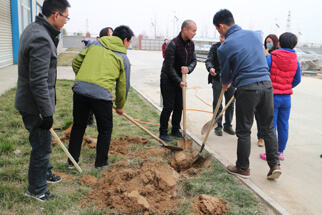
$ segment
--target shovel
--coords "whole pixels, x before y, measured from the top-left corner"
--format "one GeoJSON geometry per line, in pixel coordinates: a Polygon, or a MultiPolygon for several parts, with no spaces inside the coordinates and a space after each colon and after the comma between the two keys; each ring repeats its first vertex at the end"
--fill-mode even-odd
{"type": "MultiPolygon", "coordinates": [[[[126,114],[124,113],[123,112],[123,116],[129,120],[134,124],[137,126],[152,137],[157,141],[163,145],[161,146],[171,150],[176,151],[181,151],[184,149],[177,147],[168,145],[162,140],[149,131],[137,122],[132,118],[126,114]]],[[[117,110],[116,109],[116,108],[113,104],[113,109],[117,110]]]]}
{"type": "Polygon", "coordinates": [[[223,114],[232,102],[234,100],[234,96],[231,97],[231,98],[224,108],[221,112],[216,118],[214,123],[212,125],[211,124],[211,120],[206,123],[202,128],[201,133],[201,135],[203,135],[207,132],[209,127],[211,125],[211,126],[211,130],[213,128],[215,124],[218,120],[223,114]]]}
{"type": "MultiPolygon", "coordinates": [[[[191,150],[192,148],[193,141],[191,140],[187,140],[186,133],[186,86],[184,86],[182,87],[182,91],[183,109],[183,140],[179,140],[178,143],[178,145],[179,147],[184,149],[185,150],[191,150]]],[[[186,75],[184,72],[182,75],[182,82],[186,83],[186,75]]]]}
{"type": "Polygon", "coordinates": [[[64,151],[65,153],[72,162],[79,172],[82,173],[82,170],[74,159],[64,145],[61,141],[60,139],[52,128],[50,128],[50,131],[51,133],[55,138],[61,147],[64,151]]]}
{"type": "MultiPolygon", "coordinates": [[[[216,106],[212,119],[210,123],[210,125],[213,125],[216,119],[216,116],[219,108],[222,101],[223,96],[225,91],[224,90],[223,88],[222,90],[216,106]]],[[[201,153],[203,150],[205,146],[207,140],[210,133],[211,129],[212,126],[209,126],[207,132],[207,133],[204,140],[200,150],[198,154],[195,157],[193,163],[194,163],[201,157],[201,153]]],[[[218,121],[218,118],[217,119],[218,121]]]]}

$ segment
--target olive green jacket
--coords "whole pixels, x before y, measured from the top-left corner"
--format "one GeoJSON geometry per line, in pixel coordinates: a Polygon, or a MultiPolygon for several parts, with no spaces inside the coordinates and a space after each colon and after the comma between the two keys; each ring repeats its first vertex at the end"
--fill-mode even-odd
{"type": "Polygon", "coordinates": [[[126,102],[127,95],[130,85],[130,63],[126,55],[127,51],[123,44],[122,40],[118,37],[114,36],[106,36],[97,41],[91,43],[79,54],[76,57],[73,61],[73,69],[76,75],[75,83],[73,87],[73,92],[91,98],[112,101],[113,97],[113,88],[115,84],[115,104],[118,109],[122,109],[126,102]]]}

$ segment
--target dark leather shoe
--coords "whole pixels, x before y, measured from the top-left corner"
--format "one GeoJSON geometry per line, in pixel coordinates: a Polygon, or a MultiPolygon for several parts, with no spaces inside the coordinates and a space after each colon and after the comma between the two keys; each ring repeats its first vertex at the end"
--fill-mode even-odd
{"type": "Polygon", "coordinates": [[[163,140],[164,141],[169,142],[173,140],[167,135],[169,134],[160,134],[159,138],[163,140]]]}
{"type": "Polygon", "coordinates": [[[235,135],[235,131],[231,128],[233,127],[225,127],[223,130],[227,133],[231,135],[235,135]]]}
{"type": "Polygon", "coordinates": [[[172,130],[171,135],[179,138],[183,138],[183,136],[181,132],[179,131],[173,131],[172,130]]]}
{"type": "Polygon", "coordinates": [[[241,177],[246,179],[250,177],[250,170],[249,168],[245,170],[241,169],[236,166],[232,165],[228,165],[227,167],[227,171],[231,174],[233,174],[241,177]]]}
{"type": "Polygon", "coordinates": [[[274,166],[270,168],[270,170],[267,175],[267,179],[272,180],[278,179],[282,173],[281,169],[279,164],[275,164],[274,166]]]}

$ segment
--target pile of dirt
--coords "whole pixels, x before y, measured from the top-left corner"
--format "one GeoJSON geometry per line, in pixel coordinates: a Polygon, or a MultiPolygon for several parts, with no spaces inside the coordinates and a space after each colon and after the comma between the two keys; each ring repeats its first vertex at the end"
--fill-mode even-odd
{"type": "Polygon", "coordinates": [[[97,184],[87,197],[83,199],[82,205],[85,205],[89,203],[95,203],[96,207],[101,208],[109,208],[116,212],[120,212],[128,214],[140,213],[166,213],[178,211],[177,204],[177,195],[176,186],[179,175],[175,170],[165,163],[157,159],[147,159],[140,164],[134,167],[128,167],[126,161],[120,162],[109,167],[107,172],[102,173],[103,177],[99,180],[97,184]]]}
{"type": "MultiPolygon", "coordinates": [[[[133,214],[137,213],[144,214],[163,214],[176,213],[179,209],[179,205],[177,193],[177,186],[180,175],[189,175],[183,177],[198,177],[201,173],[199,167],[207,168],[210,164],[210,160],[202,157],[194,163],[195,157],[198,152],[188,151],[181,151],[170,154],[170,150],[159,146],[145,146],[150,140],[143,138],[127,136],[111,140],[109,155],[113,155],[117,157],[123,156],[126,160],[117,162],[102,172],[102,177],[98,180],[95,176],[86,175],[79,180],[79,183],[92,188],[87,197],[82,200],[81,206],[94,203],[95,207],[104,209],[109,208],[112,212],[126,214],[133,214]],[[167,161],[161,160],[161,158],[167,161]]],[[[200,195],[198,200],[191,204],[195,214],[226,214],[228,209],[225,203],[222,199],[206,195],[200,195]]],[[[90,149],[96,149],[97,138],[89,137],[84,136],[83,140],[82,147],[86,146],[90,149]]],[[[69,142],[71,127],[64,131],[64,135],[60,137],[62,141],[69,142]]],[[[62,173],[55,173],[65,179],[71,179],[75,178],[62,173]]]]}
{"type": "MultiPolygon", "coordinates": [[[[82,146],[83,149],[86,144],[90,149],[95,149],[97,144],[97,138],[93,137],[89,137],[85,136],[83,137],[82,146]]],[[[59,137],[61,141],[61,142],[65,142],[69,144],[70,136],[71,131],[72,127],[73,124],[72,124],[65,130],[63,135],[59,137]]],[[[57,140],[54,137],[52,140],[52,145],[54,146],[58,144],[57,140]]]]}
{"type": "Polygon", "coordinates": [[[199,194],[199,199],[194,202],[193,205],[194,214],[199,215],[205,214],[216,215],[226,215],[229,208],[226,203],[222,198],[216,197],[215,197],[208,195],[201,194],[200,196],[199,194]]]}
{"type": "Polygon", "coordinates": [[[137,137],[133,138],[129,136],[125,136],[127,137],[121,137],[117,139],[112,139],[111,142],[109,151],[109,155],[122,156],[128,159],[138,158],[145,159],[149,157],[164,157],[170,152],[167,149],[156,146],[147,147],[145,146],[149,141],[149,140],[145,138],[141,138],[137,137]]]}
{"type": "Polygon", "coordinates": [[[79,181],[80,186],[81,185],[83,184],[89,187],[93,187],[97,184],[98,180],[95,176],[87,175],[83,176],[79,181]]]}

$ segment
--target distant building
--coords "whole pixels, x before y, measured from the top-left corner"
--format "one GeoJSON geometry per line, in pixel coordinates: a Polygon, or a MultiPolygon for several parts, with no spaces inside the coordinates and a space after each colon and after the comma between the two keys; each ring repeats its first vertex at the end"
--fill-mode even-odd
{"type": "Polygon", "coordinates": [[[37,14],[41,12],[41,8],[43,4],[43,0],[0,0],[0,68],[11,65],[18,62],[18,51],[20,35],[27,25],[34,21],[37,14]]]}

